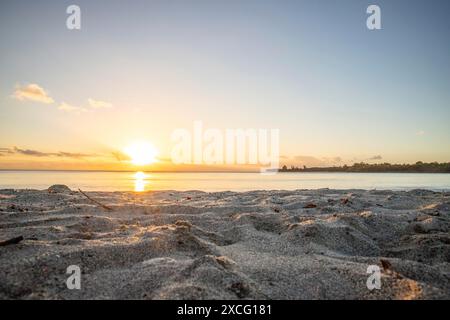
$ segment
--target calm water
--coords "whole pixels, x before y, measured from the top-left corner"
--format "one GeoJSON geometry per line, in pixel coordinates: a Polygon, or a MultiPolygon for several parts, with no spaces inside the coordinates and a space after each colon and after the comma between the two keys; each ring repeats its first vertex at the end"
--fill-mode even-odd
{"type": "Polygon", "coordinates": [[[450,174],[422,174],[368,173],[281,173],[274,175],[266,176],[255,173],[158,173],[106,172],[79,172],[57,171],[0,171],[0,189],[13,188],[45,189],[54,184],[64,184],[74,189],[79,188],[90,191],[133,191],[166,190],[242,191],[262,189],[273,190],[316,189],[320,188],[349,189],[355,188],[366,189],[381,189],[404,190],[419,188],[437,190],[450,190],[450,174]]]}

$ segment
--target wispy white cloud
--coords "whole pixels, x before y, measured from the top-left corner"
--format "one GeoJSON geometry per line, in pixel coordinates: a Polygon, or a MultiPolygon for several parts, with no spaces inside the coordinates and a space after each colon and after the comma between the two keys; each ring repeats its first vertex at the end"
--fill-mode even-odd
{"type": "Polygon", "coordinates": [[[77,112],[75,113],[87,112],[87,109],[83,108],[84,107],[79,107],[68,104],[68,103],[63,102],[59,105],[58,109],[62,111],[69,112],[77,112]]]}
{"type": "Polygon", "coordinates": [[[99,100],[94,100],[96,99],[89,98],[88,101],[90,107],[95,109],[110,108],[113,106],[111,103],[99,100]]]}
{"type": "MultiPolygon", "coordinates": [[[[48,92],[36,83],[32,83],[25,86],[17,85],[15,90],[12,96],[15,99],[22,101],[28,100],[48,104],[55,103],[54,99],[50,96],[48,92]]],[[[75,106],[66,102],[62,101],[57,108],[62,111],[70,113],[78,113],[89,112],[90,110],[101,109],[107,109],[113,107],[112,103],[100,100],[98,100],[91,98],[87,99],[88,106],[75,106]]]]}
{"type": "Polygon", "coordinates": [[[417,132],[416,133],[417,136],[421,136],[425,135],[425,131],[424,130],[420,130],[417,132]]]}
{"type": "Polygon", "coordinates": [[[15,91],[12,96],[14,98],[21,101],[29,100],[30,101],[34,101],[42,103],[49,104],[54,102],[53,98],[50,97],[48,92],[37,84],[34,83],[23,86],[18,85],[15,91]]]}

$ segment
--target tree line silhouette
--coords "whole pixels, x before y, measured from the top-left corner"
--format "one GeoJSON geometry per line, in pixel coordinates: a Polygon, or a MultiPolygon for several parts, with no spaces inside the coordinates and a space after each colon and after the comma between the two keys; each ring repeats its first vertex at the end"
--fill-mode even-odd
{"type": "Polygon", "coordinates": [[[295,166],[290,166],[289,168],[285,165],[278,171],[283,172],[341,172],[384,173],[450,173],[450,162],[446,163],[440,163],[436,162],[426,163],[419,161],[414,164],[395,164],[385,163],[371,164],[362,162],[354,164],[350,166],[346,165],[342,166],[324,167],[313,167],[309,168],[305,166],[301,167],[295,166]]]}

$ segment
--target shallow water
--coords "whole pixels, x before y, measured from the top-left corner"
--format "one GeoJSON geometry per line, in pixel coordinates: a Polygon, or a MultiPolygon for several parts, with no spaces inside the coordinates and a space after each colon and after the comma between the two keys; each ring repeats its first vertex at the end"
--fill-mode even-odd
{"type": "Polygon", "coordinates": [[[417,188],[435,190],[450,190],[450,174],[383,173],[280,173],[273,175],[262,175],[258,173],[157,173],[111,172],[49,171],[0,171],[0,189],[12,188],[17,189],[29,188],[34,189],[45,189],[54,184],[65,184],[74,189],[79,188],[90,191],[134,191],[167,190],[240,191],[257,190],[285,190],[330,188],[335,189],[375,189],[408,190],[417,188]]]}

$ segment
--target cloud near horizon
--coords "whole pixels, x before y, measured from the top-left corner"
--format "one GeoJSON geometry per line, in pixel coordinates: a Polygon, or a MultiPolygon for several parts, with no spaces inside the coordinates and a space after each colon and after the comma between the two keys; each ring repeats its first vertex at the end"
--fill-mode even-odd
{"type": "Polygon", "coordinates": [[[21,149],[15,146],[12,153],[22,154],[24,155],[40,157],[49,156],[50,154],[42,152],[36,150],[26,149],[21,149]]]}
{"type": "Polygon", "coordinates": [[[131,159],[132,158],[123,152],[121,151],[113,151],[112,154],[115,159],[120,162],[121,161],[130,161],[131,159]]]}
{"type": "Polygon", "coordinates": [[[113,158],[119,162],[132,160],[128,155],[127,155],[121,151],[114,150],[110,152],[104,153],[88,153],[68,152],[64,151],[52,152],[48,152],[32,149],[23,149],[16,146],[10,148],[0,147],[0,157],[4,157],[18,155],[23,155],[23,156],[40,158],[49,157],[80,159],[99,157],[102,158],[113,158]]]}
{"type": "Polygon", "coordinates": [[[56,154],[54,154],[58,157],[59,157],[78,158],[76,159],[80,158],[93,157],[97,156],[96,154],[92,154],[78,153],[64,152],[60,151],[56,154]]]}
{"type": "Polygon", "coordinates": [[[57,152],[44,152],[36,150],[28,149],[23,149],[16,147],[12,148],[0,148],[0,156],[4,156],[8,154],[12,155],[13,154],[18,154],[27,156],[38,157],[56,157],[75,158],[77,159],[89,157],[94,157],[98,155],[94,154],[80,153],[65,152],[61,151],[57,152]]]}
{"type": "Polygon", "coordinates": [[[380,155],[376,155],[367,159],[365,160],[381,160],[384,158],[380,155]]]}
{"type": "Polygon", "coordinates": [[[15,92],[11,96],[17,100],[22,101],[28,100],[48,104],[54,103],[54,99],[49,96],[48,92],[37,84],[34,83],[24,86],[17,85],[15,92]]]}
{"type": "Polygon", "coordinates": [[[298,155],[293,158],[293,161],[294,159],[296,165],[302,165],[312,167],[310,166],[317,167],[330,166],[335,165],[342,162],[342,158],[340,157],[325,157],[319,158],[312,156],[298,155]]]}

